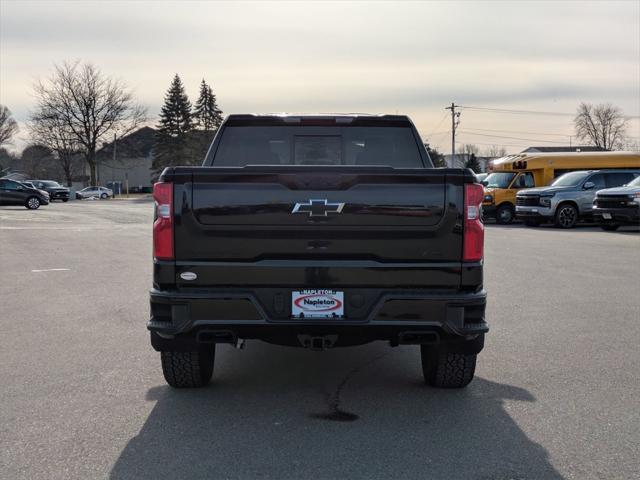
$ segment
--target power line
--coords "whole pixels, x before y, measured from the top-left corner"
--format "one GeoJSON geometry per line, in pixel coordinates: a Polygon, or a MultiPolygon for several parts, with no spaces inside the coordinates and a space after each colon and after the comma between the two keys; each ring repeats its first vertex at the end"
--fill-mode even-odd
{"type": "Polygon", "coordinates": [[[558,141],[548,140],[536,139],[516,137],[501,135],[496,135],[477,133],[471,132],[467,130],[461,130],[461,133],[465,133],[471,135],[481,136],[485,137],[502,138],[514,140],[519,140],[523,141],[536,142],[556,144],[560,143],[558,141]]]}
{"type": "MultiPolygon", "coordinates": [[[[572,137],[576,137],[576,134],[562,134],[554,133],[536,132],[520,131],[506,130],[494,129],[472,128],[468,128],[465,130],[470,131],[492,132],[503,133],[513,133],[520,134],[537,135],[556,136],[566,138],[572,137]]],[[[632,139],[640,139],[640,137],[635,136],[631,135],[625,135],[625,138],[632,139]]]]}
{"type": "Polygon", "coordinates": [[[528,147],[531,145],[527,144],[521,144],[501,143],[489,143],[473,142],[474,145],[478,145],[496,147],[509,147],[507,146],[516,147],[528,147]]]}
{"type": "Polygon", "coordinates": [[[425,138],[436,136],[444,134],[449,134],[450,132],[450,130],[445,130],[447,131],[434,132],[430,134],[424,135],[425,138]]]}
{"type": "Polygon", "coordinates": [[[543,135],[554,136],[565,137],[576,136],[573,134],[564,134],[552,133],[536,132],[522,131],[504,130],[494,129],[472,128],[466,129],[468,130],[503,133],[514,133],[518,134],[537,135],[543,135]]]}
{"type": "MultiPolygon", "coordinates": [[[[441,119],[438,123],[431,131],[432,132],[438,129],[448,115],[448,114],[449,113],[445,112],[441,119]]],[[[433,135],[435,133],[428,133],[427,136],[433,135]]]]}
{"type": "Polygon", "coordinates": [[[547,115],[566,116],[575,116],[575,113],[552,112],[538,111],[520,110],[497,108],[486,107],[466,106],[461,106],[461,108],[471,110],[485,111],[498,113],[521,114],[547,115]]]}
{"type": "MultiPolygon", "coordinates": [[[[576,113],[555,112],[543,111],[521,110],[512,109],[496,108],[488,107],[466,106],[460,106],[460,108],[469,110],[482,111],[497,113],[517,114],[534,115],[561,116],[566,116],[575,117],[576,113]]],[[[636,119],[640,118],[640,115],[625,115],[624,117],[628,119],[636,119]]]]}

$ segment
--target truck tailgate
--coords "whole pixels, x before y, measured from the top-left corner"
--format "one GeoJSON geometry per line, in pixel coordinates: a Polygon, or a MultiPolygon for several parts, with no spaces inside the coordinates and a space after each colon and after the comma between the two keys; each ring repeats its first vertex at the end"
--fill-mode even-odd
{"type": "Polygon", "coordinates": [[[242,168],[201,168],[179,169],[176,174],[182,181],[174,185],[176,221],[175,240],[176,262],[242,261],[247,262],[282,259],[297,260],[367,260],[379,262],[460,262],[462,246],[461,213],[458,206],[463,204],[462,171],[373,168],[358,172],[303,168],[293,171],[292,167],[246,167],[242,168]]]}

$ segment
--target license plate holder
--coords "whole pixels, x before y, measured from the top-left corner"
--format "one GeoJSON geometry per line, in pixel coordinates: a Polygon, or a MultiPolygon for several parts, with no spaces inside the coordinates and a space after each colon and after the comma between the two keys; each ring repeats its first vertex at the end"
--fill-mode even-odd
{"type": "Polygon", "coordinates": [[[291,304],[291,312],[293,318],[344,318],[344,291],[320,289],[310,289],[306,290],[292,291],[291,304]]]}
{"type": "Polygon", "coordinates": [[[612,215],[609,213],[602,213],[603,218],[607,220],[611,220],[612,219],[612,215]]]}

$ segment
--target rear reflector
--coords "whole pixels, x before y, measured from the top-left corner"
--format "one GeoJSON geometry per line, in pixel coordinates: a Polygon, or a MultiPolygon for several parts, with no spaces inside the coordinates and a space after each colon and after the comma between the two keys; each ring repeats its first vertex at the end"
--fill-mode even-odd
{"type": "Polygon", "coordinates": [[[172,202],[173,196],[173,187],[172,183],[159,182],[154,184],[153,191],[153,196],[155,203],[155,220],[153,226],[153,254],[154,258],[165,260],[170,260],[174,258],[173,237],[173,206],[172,202]]]}
{"type": "Polygon", "coordinates": [[[481,206],[484,195],[484,190],[482,185],[474,183],[475,184],[465,184],[464,195],[465,199],[463,245],[463,261],[470,262],[480,261],[483,257],[484,243],[484,227],[481,216],[481,206]]]}

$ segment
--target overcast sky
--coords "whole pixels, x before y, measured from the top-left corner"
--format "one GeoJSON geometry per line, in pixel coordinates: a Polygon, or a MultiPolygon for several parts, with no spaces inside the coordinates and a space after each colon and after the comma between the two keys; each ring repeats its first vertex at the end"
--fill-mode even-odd
{"type": "MultiPolygon", "coordinates": [[[[36,2],[0,0],[0,103],[7,105],[21,123],[25,120],[32,105],[31,88],[34,79],[47,76],[53,64],[80,58],[97,64],[105,74],[119,77],[130,86],[155,120],[172,75],[179,72],[194,102],[202,77],[211,84],[225,113],[293,111],[298,112],[337,112],[406,113],[413,118],[424,139],[450,152],[450,121],[443,107],[452,102],[465,106],[572,113],[580,102],[613,102],[631,116],[640,116],[640,2],[551,2],[291,2],[75,2],[53,1],[36,2]]],[[[459,142],[478,144],[481,149],[495,143],[515,152],[530,144],[567,144],[573,131],[571,115],[512,114],[462,109],[459,142]]],[[[640,139],[640,120],[633,118],[629,134],[640,139]]],[[[27,139],[23,128],[15,146],[23,146],[27,139]]]]}

